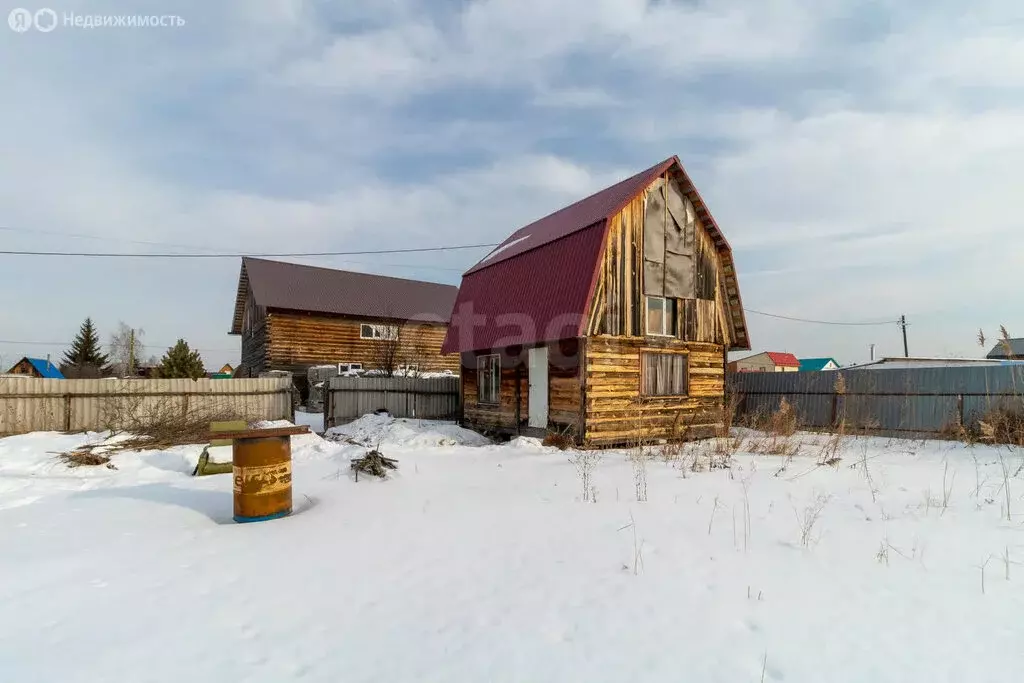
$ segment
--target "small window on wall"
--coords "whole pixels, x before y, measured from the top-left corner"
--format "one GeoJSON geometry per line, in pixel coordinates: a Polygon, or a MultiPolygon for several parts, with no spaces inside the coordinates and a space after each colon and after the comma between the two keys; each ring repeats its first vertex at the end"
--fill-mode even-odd
{"type": "Polygon", "coordinates": [[[361,324],[360,331],[360,337],[363,339],[393,339],[397,337],[397,327],[387,325],[361,324]]]}
{"type": "Polygon", "coordinates": [[[498,404],[500,395],[500,357],[497,353],[478,357],[477,361],[478,379],[478,402],[482,404],[498,404]]]}
{"type": "Polygon", "coordinates": [[[642,396],[688,396],[688,355],[684,353],[671,353],[641,352],[641,372],[642,396]]]}
{"type": "Polygon", "coordinates": [[[677,336],[677,300],[672,298],[654,297],[647,297],[647,334],[658,336],[677,336]]]}

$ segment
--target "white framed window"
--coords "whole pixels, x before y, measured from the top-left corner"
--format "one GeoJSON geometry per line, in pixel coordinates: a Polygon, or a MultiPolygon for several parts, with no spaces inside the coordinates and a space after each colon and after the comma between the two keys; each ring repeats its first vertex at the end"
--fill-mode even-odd
{"type": "Polygon", "coordinates": [[[647,327],[647,334],[657,336],[678,336],[678,303],[676,299],[670,298],[647,296],[646,301],[647,327]]]}
{"type": "Polygon", "coordinates": [[[368,324],[364,323],[360,325],[360,337],[363,339],[396,339],[398,335],[398,327],[393,325],[368,324]]]}
{"type": "Polygon", "coordinates": [[[645,351],[641,353],[641,395],[646,396],[661,396],[684,397],[688,395],[688,353],[672,353],[645,351]]]}
{"type": "Polygon", "coordinates": [[[499,354],[490,354],[477,357],[478,397],[478,403],[485,404],[498,404],[500,399],[501,364],[499,354]]]}

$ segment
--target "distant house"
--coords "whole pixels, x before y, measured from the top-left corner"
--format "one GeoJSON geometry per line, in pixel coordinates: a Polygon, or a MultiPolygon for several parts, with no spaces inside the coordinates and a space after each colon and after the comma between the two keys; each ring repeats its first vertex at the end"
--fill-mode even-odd
{"type": "Polygon", "coordinates": [[[224,364],[218,371],[206,373],[206,377],[212,379],[223,379],[232,378],[234,375],[234,367],[230,364],[224,364]]]}
{"type": "Polygon", "coordinates": [[[306,372],[309,367],[326,364],[354,364],[370,370],[380,366],[390,344],[400,338],[404,356],[400,364],[416,364],[420,371],[459,370],[459,356],[442,356],[440,351],[458,289],[454,286],[245,257],[242,261],[230,334],[241,336],[241,363],[234,374],[239,377],[256,377],[265,370],[291,371],[303,398],[307,393],[306,372]]]}
{"type": "Polygon", "coordinates": [[[1013,338],[1015,339],[999,340],[986,356],[986,358],[991,359],[1011,360],[1024,359],[1024,338],[1013,338]]]}
{"type": "Polygon", "coordinates": [[[1024,364],[1024,355],[1018,360],[1008,360],[985,358],[940,358],[918,357],[887,357],[869,362],[846,367],[844,370],[894,370],[924,368],[988,367],[1024,364]]]}
{"type": "Polygon", "coordinates": [[[65,379],[59,368],[53,363],[45,359],[30,358],[24,357],[10,369],[7,374],[49,379],[65,379]]]}
{"type": "Polygon", "coordinates": [[[839,364],[832,358],[805,358],[799,360],[799,371],[803,372],[812,371],[823,371],[836,370],[840,368],[839,364]]]}
{"type": "Polygon", "coordinates": [[[778,352],[763,352],[758,354],[730,362],[728,367],[731,372],[796,372],[800,370],[800,361],[792,353],[778,352]]]}

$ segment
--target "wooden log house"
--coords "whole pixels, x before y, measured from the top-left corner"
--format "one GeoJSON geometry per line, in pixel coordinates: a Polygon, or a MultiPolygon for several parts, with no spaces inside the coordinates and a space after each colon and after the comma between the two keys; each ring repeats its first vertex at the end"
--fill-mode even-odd
{"type": "Polygon", "coordinates": [[[465,274],[442,351],[461,354],[463,425],[485,432],[542,435],[551,432],[569,433],[578,444],[597,447],[707,437],[722,427],[727,351],[750,348],[731,249],[677,157],[672,158],[520,229],[465,274]]]}
{"type": "Polygon", "coordinates": [[[365,370],[381,369],[381,364],[414,365],[421,371],[459,370],[459,356],[441,356],[440,349],[457,291],[454,286],[245,257],[242,261],[230,334],[241,336],[241,363],[234,376],[254,377],[267,370],[284,370],[294,373],[295,383],[304,397],[308,391],[305,373],[310,366],[328,364],[357,364],[365,370]]]}

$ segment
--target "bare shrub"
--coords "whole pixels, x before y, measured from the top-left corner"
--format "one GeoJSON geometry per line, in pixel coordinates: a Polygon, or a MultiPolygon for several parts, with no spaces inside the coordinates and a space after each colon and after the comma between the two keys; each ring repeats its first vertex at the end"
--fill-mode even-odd
{"type": "Polygon", "coordinates": [[[813,531],[823,511],[832,496],[818,493],[803,509],[802,511],[793,506],[794,513],[796,517],[800,534],[800,543],[802,547],[808,548],[813,540],[813,531]]]}
{"type": "Polygon", "coordinates": [[[601,459],[600,453],[593,451],[581,451],[570,457],[570,461],[576,468],[580,481],[582,489],[582,500],[585,502],[596,502],[596,489],[592,483],[592,474],[601,459]]]}
{"type": "Polygon", "coordinates": [[[113,393],[101,403],[101,423],[104,429],[116,434],[131,434],[130,438],[119,441],[110,447],[115,450],[157,449],[183,445],[203,443],[209,441],[210,423],[217,421],[251,421],[252,416],[225,401],[209,402],[205,399],[201,402],[190,403],[190,399],[201,399],[202,395],[158,396],[145,396],[131,393],[134,380],[125,380],[123,393],[113,393]]]}
{"type": "Polygon", "coordinates": [[[647,495],[647,468],[646,464],[647,458],[647,454],[641,449],[630,452],[629,458],[633,470],[636,498],[638,502],[646,502],[648,498],[647,495]]]}

